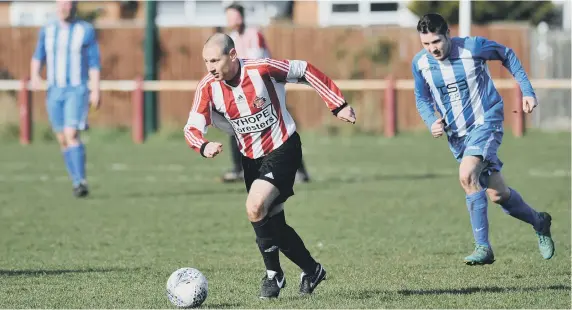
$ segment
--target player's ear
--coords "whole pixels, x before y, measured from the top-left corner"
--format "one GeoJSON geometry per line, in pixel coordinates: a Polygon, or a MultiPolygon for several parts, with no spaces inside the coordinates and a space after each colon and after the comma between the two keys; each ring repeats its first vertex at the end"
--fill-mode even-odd
{"type": "Polygon", "coordinates": [[[232,62],[233,61],[237,59],[237,53],[235,48],[232,48],[229,52],[229,56],[232,62]]]}

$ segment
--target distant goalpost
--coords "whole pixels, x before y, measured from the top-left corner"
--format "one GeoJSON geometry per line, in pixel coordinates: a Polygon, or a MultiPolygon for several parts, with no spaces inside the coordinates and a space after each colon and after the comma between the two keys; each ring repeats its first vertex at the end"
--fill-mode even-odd
{"type": "Polygon", "coordinates": [[[460,0],[459,3],[459,37],[465,37],[470,36],[471,30],[472,19],[471,12],[471,0],[460,0]]]}

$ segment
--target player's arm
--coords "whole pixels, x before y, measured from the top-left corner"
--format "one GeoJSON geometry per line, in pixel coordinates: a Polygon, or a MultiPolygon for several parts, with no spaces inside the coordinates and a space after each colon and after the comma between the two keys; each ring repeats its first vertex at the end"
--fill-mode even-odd
{"type": "Polygon", "coordinates": [[[91,93],[90,96],[90,101],[93,107],[97,109],[100,103],[100,94],[101,64],[99,44],[97,38],[96,30],[92,27],[90,27],[86,37],[86,45],[88,66],[88,70],[91,93]]]}
{"type": "Polygon", "coordinates": [[[496,42],[482,37],[476,37],[476,57],[480,57],[486,60],[497,60],[501,61],[503,66],[510,72],[518,83],[524,97],[536,97],[534,90],[522,65],[520,61],[512,49],[496,42]]]}
{"type": "Polygon", "coordinates": [[[39,32],[38,38],[33,56],[31,60],[30,69],[30,77],[32,82],[32,86],[35,88],[39,87],[39,83],[41,80],[40,73],[42,66],[46,59],[45,40],[45,29],[43,26],[39,32]]]}
{"type": "Polygon", "coordinates": [[[323,100],[330,111],[337,116],[338,113],[348,105],[338,86],[327,76],[313,65],[305,61],[299,60],[282,60],[266,59],[267,66],[271,76],[278,82],[291,83],[302,83],[311,86],[323,100]]]}
{"type": "Polygon", "coordinates": [[[211,154],[206,154],[205,150],[209,142],[204,136],[207,132],[207,128],[211,123],[211,103],[209,91],[208,92],[209,86],[199,82],[200,87],[196,90],[192,107],[186,124],[184,130],[185,139],[190,148],[191,148],[200,154],[204,157],[212,157],[211,154]]]}
{"type": "Polygon", "coordinates": [[[90,84],[91,82],[93,86],[97,86],[97,89],[99,89],[100,81],[101,61],[99,45],[97,38],[96,32],[94,28],[90,28],[86,37],[86,41],[87,57],[89,72],[90,84]]]}
{"type": "Polygon", "coordinates": [[[418,112],[430,131],[432,126],[438,118],[436,116],[432,98],[430,93],[429,88],[425,80],[420,72],[417,68],[414,61],[412,65],[412,71],[414,79],[414,91],[416,103],[416,107],[418,112]]]}

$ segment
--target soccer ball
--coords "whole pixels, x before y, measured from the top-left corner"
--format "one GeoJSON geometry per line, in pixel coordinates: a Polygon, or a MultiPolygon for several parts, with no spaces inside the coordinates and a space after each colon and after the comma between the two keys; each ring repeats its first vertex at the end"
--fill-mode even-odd
{"type": "Polygon", "coordinates": [[[168,298],[171,302],[171,303],[180,308],[192,308],[200,306],[206,299],[208,291],[208,282],[205,276],[198,270],[193,268],[185,267],[186,268],[181,268],[172,273],[168,279],[166,286],[166,290],[168,298]]]}

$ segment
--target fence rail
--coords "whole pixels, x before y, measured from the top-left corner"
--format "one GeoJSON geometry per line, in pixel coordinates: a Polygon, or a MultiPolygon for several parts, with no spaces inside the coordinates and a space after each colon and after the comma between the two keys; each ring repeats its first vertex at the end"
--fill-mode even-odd
{"type": "MultiPolygon", "coordinates": [[[[141,86],[143,91],[194,91],[200,81],[196,80],[160,80],[158,81],[143,81],[141,86]]],[[[389,79],[380,80],[335,80],[334,82],[343,90],[350,90],[354,91],[367,90],[383,90],[388,88],[389,79]]],[[[138,90],[138,79],[133,80],[102,80],[99,87],[103,91],[119,91],[128,92],[138,90]]],[[[532,86],[536,89],[571,89],[572,80],[568,79],[531,79],[532,86]]],[[[0,91],[17,91],[22,89],[22,80],[0,80],[0,91]]],[[[398,79],[393,82],[395,89],[402,90],[410,90],[414,89],[414,81],[410,79],[398,79]]],[[[495,79],[494,84],[497,89],[509,89],[515,87],[515,81],[511,79],[495,79]]],[[[313,91],[313,89],[305,85],[295,84],[287,84],[285,89],[300,91],[313,91]]],[[[43,82],[37,90],[47,90],[47,85],[43,82]]],[[[27,82],[26,88],[31,91],[31,87],[27,82]]]]}
{"type": "MultiPolygon", "coordinates": [[[[100,90],[105,91],[112,91],[131,92],[133,108],[132,123],[132,138],[135,143],[144,143],[144,119],[143,110],[144,100],[143,91],[195,91],[199,81],[193,80],[175,80],[143,81],[141,77],[134,80],[105,80],[100,82],[100,90]]],[[[383,80],[335,80],[336,84],[343,90],[361,91],[370,90],[384,90],[383,103],[386,112],[384,118],[384,134],[388,137],[394,137],[396,130],[396,105],[395,94],[396,90],[414,90],[414,81],[410,79],[394,79],[390,77],[383,80]]],[[[31,102],[32,90],[27,79],[21,80],[0,80],[0,91],[19,91],[20,127],[20,143],[25,145],[31,143],[31,137],[33,121],[31,115],[31,102]]],[[[518,85],[513,79],[495,79],[494,83],[497,89],[513,89],[516,95],[512,105],[512,111],[516,119],[513,125],[513,135],[518,136],[524,135],[524,114],[522,110],[522,95],[518,85]]],[[[568,79],[532,79],[531,84],[536,89],[572,89],[572,81],[568,79]]],[[[314,91],[311,87],[298,84],[287,84],[286,91],[314,91]]],[[[46,90],[46,84],[42,83],[38,90],[46,90]]],[[[551,104],[547,102],[542,104],[551,104]]]]}

